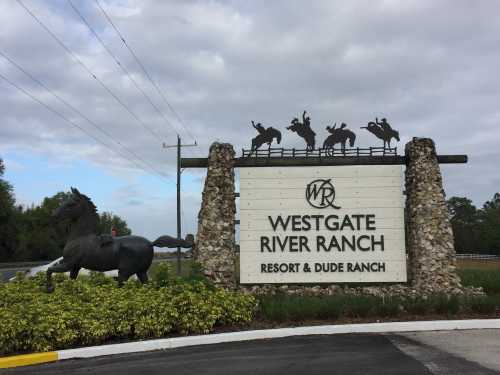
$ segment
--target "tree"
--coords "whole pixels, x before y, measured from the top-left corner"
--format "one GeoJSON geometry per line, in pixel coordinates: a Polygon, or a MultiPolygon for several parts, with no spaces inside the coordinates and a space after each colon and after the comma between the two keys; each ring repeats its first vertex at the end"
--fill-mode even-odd
{"type": "Polygon", "coordinates": [[[479,251],[477,242],[478,230],[478,211],[470,199],[463,197],[452,197],[447,202],[448,210],[450,214],[450,218],[454,235],[454,243],[457,253],[473,253],[479,251]]]}
{"type": "Polygon", "coordinates": [[[495,254],[500,255],[500,193],[495,193],[491,201],[484,202],[482,213],[481,211],[482,240],[485,251],[491,254],[495,254]]]}
{"type": "Polygon", "coordinates": [[[101,233],[111,233],[113,227],[116,231],[117,236],[131,235],[131,231],[128,227],[126,222],[118,216],[110,212],[104,212],[99,215],[100,221],[99,229],[101,233]]]}
{"type": "Polygon", "coordinates": [[[19,244],[14,255],[16,260],[51,260],[62,256],[62,251],[64,247],[67,235],[67,226],[63,223],[55,223],[52,218],[53,211],[63,202],[72,195],[68,192],[59,192],[51,197],[45,197],[40,206],[33,206],[25,210],[19,220],[19,226],[23,229],[19,234],[19,244]]]}
{"type": "Polygon", "coordinates": [[[2,159],[0,157],[0,261],[6,261],[10,259],[15,251],[17,239],[16,217],[18,213],[18,209],[15,206],[15,201],[12,184],[2,178],[5,171],[5,166],[2,159]]]}

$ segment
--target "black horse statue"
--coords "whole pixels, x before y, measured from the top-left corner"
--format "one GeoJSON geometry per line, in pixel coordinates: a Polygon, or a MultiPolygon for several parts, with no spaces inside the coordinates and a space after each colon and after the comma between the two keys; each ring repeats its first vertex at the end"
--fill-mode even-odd
{"type": "Polygon", "coordinates": [[[369,122],[366,127],[361,127],[362,129],[366,129],[373,134],[378,138],[383,140],[385,149],[386,145],[390,148],[390,143],[392,138],[399,142],[400,140],[399,136],[399,132],[393,129],[392,128],[385,118],[381,119],[380,123],[376,117],[375,122],[369,122]]]}
{"type": "Polygon", "coordinates": [[[335,144],[340,143],[342,152],[345,154],[345,149],[347,140],[349,140],[349,146],[352,147],[354,146],[356,137],[355,133],[349,130],[345,129],[347,125],[344,123],[341,124],[340,128],[336,128],[336,122],[333,127],[327,126],[326,129],[331,135],[327,137],[323,144],[323,149],[326,150],[327,154],[331,154],[332,151],[335,144]]]}
{"type": "Polygon", "coordinates": [[[311,151],[315,149],[315,137],[316,133],[311,129],[310,122],[310,117],[308,116],[306,117],[307,112],[305,110],[302,115],[303,121],[301,124],[297,118],[295,118],[291,121],[291,125],[287,127],[287,130],[292,130],[290,131],[295,132],[306,141],[306,146],[307,144],[306,150],[311,151]]]}
{"type": "Polygon", "coordinates": [[[51,292],[54,288],[52,284],[52,273],[70,272],[70,278],[76,279],[81,268],[97,271],[106,271],[118,269],[118,282],[120,286],[131,276],[135,274],[142,283],[148,282],[147,271],[152,263],[153,255],[153,246],[164,247],[176,247],[191,248],[194,243],[194,235],[187,235],[185,240],[181,240],[168,236],[161,236],[153,242],[141,237],[132,235],[128,236],[113,237],[109,234],[97,234],[99,219],[95,206],[90,199],[75,188],[71,188],[72,196],[53,212],[53,218],[57,221],[68,220],[70,224],[69,236],[63,251],[63,259],[47,269],[47,291],[51,292]]]}
{"type": "Polygon", "coordinates": [[[281,132],[273,127],[264,128],[260,123],[255,124],[254,121],[251,121],[252,125],[259,133],[256,137],[252,139],[251,151],[254,151],[261,147],[265,143],[267,143],[269,148],[271,147],[271,144],[275,138],[279,145],[281,141],[281,132]]]}

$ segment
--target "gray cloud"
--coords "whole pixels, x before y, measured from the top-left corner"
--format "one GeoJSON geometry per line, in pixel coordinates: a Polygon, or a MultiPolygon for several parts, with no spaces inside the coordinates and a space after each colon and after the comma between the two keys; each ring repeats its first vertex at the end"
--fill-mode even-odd
{"type": "MultiPolygon", "coordinates": [[[[233,143],[238,150],[247,145],[254,132],[248,123],[253,119],[282,129],[304,109],[308,109],[321,142],[326,124],[343,121],[355,129],[377,116],[385,116],[402,134],[400,150],[413,135],[434,138],[440,153],[467,153],[471,157],[468,165],[443,167],[447,194],[467,195],[480,204],[500,189],[498,184],[500,99],[500,77],[497,72],[500,61],[500,19],[495,16],[500,8],[495,2],[443,1],[313,2],[291,1],[149,1],[105,2],[106,10],[190,128],[200,145],[197,151],[186,149],[186,155],[206,155],[210,143],[216,139],[233,143]]],[[[159,141],[141,127],[16,4],[5,2],[0,5],[1,49],[112,134],[121,142],[162,171],[167,169],[174,173],[175,153],[161,150],[161,142],[175,143],[175,134],[127,79],[64,1],[26,0],[26,4],[104,80],[143,121],[162,137],[159,141]]],[[[52,159],[86,159],[100,168],[114,168],[117,178],[126,178],[136,170],[135,166],[112,154],[0,81],[2,104],[0,134],[2,150],[22,149],[47,155],[52,159]]],[[[76,5],[90,21],[104,41],[169,118],[175,128],[188,141],[192,141],[151,86],[93,2],[77,1],[76,5]]],[[[62,106],[0,58],[0,71],[55,107],[97,136],[101,134],[62,106]]],[[[147,199],[130,194],[129,201],[145,203],[124,209],[126,214],[137,215],[148,207],[147,199]]],[[[187,198],[186,216],[195,218],[200,194],[187,198]]],[[[357,130],[360,147],[378,142],[367,133],[357,130]]],[[[284,144],[291,147],[302,145],[296,134],[284,133],[284,144]]],[[[153,210],[150,217],[164,214],[153,210]]],[[[174,222],[163,222],[172,229],[174,222]]]]}

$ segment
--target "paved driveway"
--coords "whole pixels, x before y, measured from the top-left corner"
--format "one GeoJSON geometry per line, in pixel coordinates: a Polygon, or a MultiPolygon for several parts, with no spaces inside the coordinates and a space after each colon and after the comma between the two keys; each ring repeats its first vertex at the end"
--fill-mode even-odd
{"type": "Polygon", "coordinates": [[[403,335],[361,334],[349,335],[311,336],[242,342],[183,348],[154,352],[121,355],[81,360],[70,360],[44,365],[5,370],[0,374],[101,374],[105,375],[140,374],[219,374],[284,374],[288,375],[301,374],[311,375],[318,374],[344,374],[348,375],[365,374],[465,374],[498,374],[493,370],[485,367],[480,364],[451,353],[418,341],[415,337],[403,335]]]}

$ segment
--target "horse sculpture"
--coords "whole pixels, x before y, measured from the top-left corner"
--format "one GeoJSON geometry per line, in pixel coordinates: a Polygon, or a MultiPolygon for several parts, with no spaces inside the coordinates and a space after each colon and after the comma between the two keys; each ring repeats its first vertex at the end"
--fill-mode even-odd
{"type": "Polygon", "coordinates": [[[342,152],[345,154],[345,149],[347,140],[349,140],[349,146],[352,147],[354,146],[356,137],[355,133],[344,128],[347,126],[345,123],[342,123],[340,128],[336,129],[336,123],[333,127],[327,126],[326,129],[331,135],[327,137],[323,144],[323,148],[327,153],[329,155],[333,153],[333,149],[335,144],[340,143],[342,152]]]}
{"type": "Polygon", "coordinates": [[[292,130],[290,131],[295,132],[306,141],[306,146],[307,144],[306,150],[311,151],[315,149],[315,137],[316,133],[311,129],[310,124],[310,117],[306,116],[307,111],[304,111],[302,116],[303,120],[301,124],[297,118],[295,118],[291,121],[291,125],[287,127],[287,130],[292,130]]]}
{"type": "Polygon", "coordinates": [[[392,138],[399,142],[400,140],[399,136],[399,132],[393,129],[387,122],[384,117],[379,123],[377,117],[375,122],[368,122],[367,127],[361,127],[362,129],[366,129],[373,134],[378,138],[383,140],[385,149],[386,145],[390,148],[390,143],[392,138]]]}
{"type": "Polygon", "coordinates": [[[252,125],[259,133],[256,137],[252,139],[251,153],[255,151],[259,148],[265,143],[267,143],[269,148],[271,147],[271,144],[275,138],[279,145],[281,141],[281,132],[273,127],[264,128],[260,123],[255,124],[254,121],[251,121],[252,125]]]}
{"type": "Polygon", "coordinates": [[[70,279],[76,279],[81,268],[97,271],[106,271],[118,269],[118,282],[120,287],[131,276],[135,274],[142,283],[146,283],[148,279],[147,272],[152,262],[154,252],[152,246],[165,247],[176,247],[191,248],[194,243],[194,235],[187,235],[185,240],[175,238],[168,236],[161,236],[152,243],[145,238],[133,235],[117,237],[105,234],[97,234],[99,219],[95,206],[89,198],[81,193],[75,188],[71,188],[72,196],[53,212],[53,218],[57,221],[68,220],[70,224],[70,232],[65,246],[63,250],[63,260],[47,269],[47,291],[51,292],[54,288],[52,284],[52,273],[70,272],[70,279]]]}

